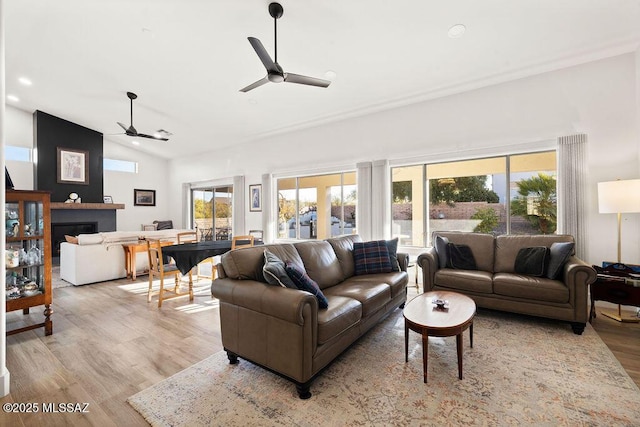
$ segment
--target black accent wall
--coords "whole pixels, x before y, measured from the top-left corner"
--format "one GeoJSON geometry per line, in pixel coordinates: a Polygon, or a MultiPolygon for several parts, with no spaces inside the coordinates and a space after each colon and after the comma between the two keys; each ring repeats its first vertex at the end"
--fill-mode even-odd
{"type": "Polygon", "coordinates": [[[103,203],[103,134],[38,110],[33,113],[34,139],[34,145],[37,149],[37,165],[34,169],[34,184],[36,190],[51,191],[51,202],[64,202],[70,193],[76,192],[84,203],[103,203]],[[63,183],[57,183],[57,147],[89,151],[89,185],[63,183]]]}

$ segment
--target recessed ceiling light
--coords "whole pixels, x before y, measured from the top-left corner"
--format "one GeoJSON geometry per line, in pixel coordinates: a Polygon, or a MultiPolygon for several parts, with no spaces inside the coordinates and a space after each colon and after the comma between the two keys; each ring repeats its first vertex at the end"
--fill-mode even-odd
{"type": "Polygon", "coordinates": [[[140,145],[140,142],[135,140],[133,140],[130,142],[134,145],[140,145]]]}
{"type": "Polygon", "coordinates": [[[451,38],[458,38],[462,36],[465,32],[466,31],[466,27],[462,24],[456,24],[449,28],[448,32],[448,36],[451,38]]]}
{"type": "Polygon", "coordinates": [[[19,102],[20,100],[17,96],[13,95],[9,94],[11,95],[7,95],[7,100],[14,102],[19,102]]]}
{"type": "Polygon", "coordinates": [[[325,77],[330,80],[331,80],[337,77],[337,73],[336,72],[332,70],[329,70],[325,72],[325,77]]]}
{"type": "Polygon", "coordinates": [[[29,79],[25,77],[22,77],[18,78],[18,80],[21,84],[26,86],[30,86],[32,85],[32,81],[29,79]]]}

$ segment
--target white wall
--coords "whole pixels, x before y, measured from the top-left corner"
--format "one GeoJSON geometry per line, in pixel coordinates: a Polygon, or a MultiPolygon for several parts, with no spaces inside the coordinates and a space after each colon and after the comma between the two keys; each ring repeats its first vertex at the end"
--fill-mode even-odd
{"type": "MultiPolygon", "coordinates": [[[[107,158],[132,161],[138,162],[138,174],[109,171],[104,171],[104,195],[112,196],[114,203],[125,203],[125,210],[117,210],[117,230],[140,230],[143,223],[147,224],[157,220],[173,219],[175,228],[181,226],[179,214],[171,218],[169,208],[172,202],[179,204],[179,199],[169,194],[169,177],[167,172],[169,164],[167,160],[138,151],[117,143],[104,139],[103,148],[103,156],[107,158]],[[156,207],[134,206],[133,195],[134,189],[147,189],[156,190],[156,207]]],[[[6,105],[6,144],[33,148],[33,134],[32,113],[6,105]]],[[[33,164],[24,162],[8,161],[7,166],[16,189],[30,190],[34,189],[33,172],[33,164]]]]}
{"type": "MultiPolygon", "coordinates": [[[[32,114],[16,108],[6,105],[6,124],[5,129],[6,141],[6,145],[21,147],[25,147],[31,149],[33,146],[33,135],[32,114]]],[[[24,162],[12,161],[6,160],[6,166],[8,171],[14,184],[14,188],[20,190],[32,190],[34,185],[34,177],[33,164],[30,162],[24,162]]]]}
{"type": "MultiPolygon", "coordinates": [[[[535,149],[536,142],[578,132],[587,133],[589,138],[588,219],[590,237],[586,261],[593,263],[616,258],[616,215],[598,214],[596,182],[621,178],[638,178],[640,174],[635,53],[611,58],[434,100],[317,127],[269,137],[204,156],[200,155],[171,161],[170,193],[179,195],[182,183],[244,174],[246,185],[260,182],[260,176],[265,173],[302,172],[330,166],[354,168],[357,162],[384,159],[399,162],[416,162],[433,155],[451,159],[464,157],[464,150],[509,151],[509,145],[528,143],[535,149]]],[[[624,215],[623,262],[640,264],[639,214],[624,215]]],[[[260,214],[247,213],[247,229],[261,224],[260,214]]],[[[179,216],[180,206],[170,206],[171,216],[179,216]]]]}
{"type": "Polygon", "coordinates": [[[173,220],[175,228],[181,228],[180,215],[170,216],[170,204],[181,204],[178,196],[180,192],[170,195],[168,169],[168,160],[146,154],[117,143],[111,142],[105,139],[103,149],[104,157],[112,159],[134,161],[138,162],[138,173],[134,175],[130,173],[110,171],[104,171],[104,195],[110,195],[115,203],[125,203],[125,210],[117,210],[117,230],[141,230],[141,224],[149,224],[156,220],[173,220]],[[134,206],[134,189],[156,190],[156,206],[134,206]]]}

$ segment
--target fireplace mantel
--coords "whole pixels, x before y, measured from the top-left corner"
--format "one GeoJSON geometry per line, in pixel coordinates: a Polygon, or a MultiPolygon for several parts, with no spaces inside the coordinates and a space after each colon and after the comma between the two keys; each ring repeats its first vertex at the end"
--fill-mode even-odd
{"type": "Polygon", "coordinates": [[[55,202],[51,202],[50,205],[51,210],[112,210],[125,209],[125,204],[105,203],[73,203],[55,202]]]}

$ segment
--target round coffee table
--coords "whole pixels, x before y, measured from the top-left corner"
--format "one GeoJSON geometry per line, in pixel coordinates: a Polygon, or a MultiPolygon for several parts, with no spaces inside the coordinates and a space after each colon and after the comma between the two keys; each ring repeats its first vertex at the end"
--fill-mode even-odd
{"type": "Polygon", "coordinates": [[[472,299],[459,293],[444,291],[433,291],[420,294],[406,304],[403,312],[405,320],[405,362],[408,362],[408,339],[409,329],[422,335],[423,355],[423,367],[424,383],[427,383],[428,351],[428,336],[441,337],[456,336],[459,379],[462,379],[463,365],[462,354],[463,356],[462,333],[468,328],[470,332],[470,346],[473,347],[473,319],[476,312],[476,304],[472,299]],[[438,308],[432,301],[436,299],[445,300],[449,303],[443,308],[438,308]]]}

